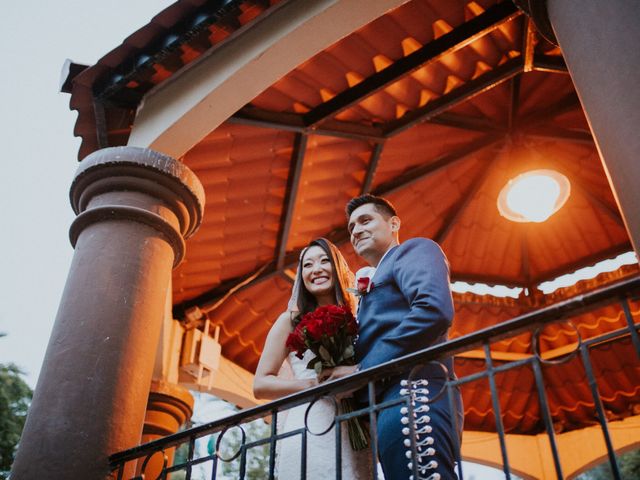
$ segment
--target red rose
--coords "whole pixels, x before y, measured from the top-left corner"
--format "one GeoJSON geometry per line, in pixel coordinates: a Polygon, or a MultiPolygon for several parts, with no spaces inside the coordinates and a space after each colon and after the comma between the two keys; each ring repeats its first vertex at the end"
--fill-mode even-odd
{"type": "Polygon", "coordinates": [[[324,332],[323,329],[323,324],[322,319],[316,318],[311,318],[305,325],[307,331],[312,340],[317,341],[321,339],[324,332]]]}
{"type": "Polygon", "coordinates": [[[351,318],[347,321],[346,328],[348,334],[351,335],[356,335],[358,331],[358,326],[356,320],[352,315],[351,318]]]}
{"type": "MultiPolygon", "coordinates": [[[[308,348],[315,356],[308,363],[307,368],[312,369],[319,373],[325,368],[331,368],[341,365],[355,365],[354,345],[356,340],[358,326],[353,315],[348,307],[333,305],[319,307],[314,311],[304,315],[287,339],[286,346],[301,359],[308,348]]],[[[359,450],[368,446],[367,429],[360,424],[357,418],[347,420],[350,441],[354,450],[359,450]]],[[[358,280],[358,289],[363,288],[365,293],[373,287],[369,278],[365,277],[358,280]]],[[[347,399],[343,399],[341,403],[344,412],[352,412],[353,408],[347,399]]]]}
{"type": "Polygon", "coordinates": [[[353,364],[341,362],[354,362],[353,353],[345,355],[344,346],[353,345],[357,334],[357,324],[353,315],[348,307],[333,305],[318,307],[315,311],[305,314],[288,337],[285,345],[290,351],[294,351],[300,359],[308,348],[317,356],[309,363],[314,365],[318,362],[322,362],[317,366],[321,369],[325,367],[331,367],[341,364],[353,364]],[[325,352],[323,360],[319,357],[322,346],[325,352]],[[332,358],[327,358],[327,354],[332,358]]]}
{"type": "Polygon", "coordinates": [[[366,294],[373,289],[374,285],[369,276],[357,277],[356,290],[356,295],[362,296],[366,294]]]}
{"type": "Polygon", "coordinates": [[[286,342],[286,347],[291,351],[295,352],[298,357],[302,358],[303,354],[307,347],[306,347],[302,333],[299,329],[295,328],[293,332],[288,335],[286,342]]]}

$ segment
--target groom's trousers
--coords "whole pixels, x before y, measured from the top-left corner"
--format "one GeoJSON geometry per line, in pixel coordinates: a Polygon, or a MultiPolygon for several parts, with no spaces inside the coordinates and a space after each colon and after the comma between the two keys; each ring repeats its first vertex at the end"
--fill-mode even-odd
{"type": "Polygon", "coordinates": [[[378,415],[377,428],[379,455],[386,480],[409,480],[413,475],[412,462],[417,461],[418,471],[418,480],[454,480],[458,478],[455,472],[456,458],[460,448],[463,422],[463,414],[461,397],[458,387],[452,387],[454,412],[451,411],[449,396],[445,388],[446,378],[431,377],[420,373],[413,378],[413,382],[396,382],[385,391],[379,401],[384,402],[401,398],[410,400],[413,404],[415,441],[418,457],[412,457],[411,433],[410,420],[411,416],[404,401],[402,405],[382,410],[378,415]]]}

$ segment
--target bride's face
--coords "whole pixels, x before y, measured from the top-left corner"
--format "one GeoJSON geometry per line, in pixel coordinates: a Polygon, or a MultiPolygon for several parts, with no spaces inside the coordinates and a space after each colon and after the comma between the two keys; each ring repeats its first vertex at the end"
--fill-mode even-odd
{"type": "Polygon", "coordinates": [[[331,262],[329,257],[321,247],[315,245],[308,248],[304,255],[302,262],[302,278],[304,285],[309,292],[317,298],[321,296],[331,295],[333,287],[333,271],[331,262]]]}

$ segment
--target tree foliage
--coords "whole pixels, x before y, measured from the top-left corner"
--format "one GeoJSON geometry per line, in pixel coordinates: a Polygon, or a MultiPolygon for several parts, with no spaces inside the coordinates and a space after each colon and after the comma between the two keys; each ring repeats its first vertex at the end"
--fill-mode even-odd
{"type": "MultiPolygon", "coordinates": [[[[268,443],[266,444],[252,447],[247,449],[246,454],[245,474],[244,478],[247,480],[262,480],[268,476],[269,468],[269,453],[270,447],[268,443]]],[[[231,458],[239,452],[242,445],[242,432],[237,426],[227,431],[224,435],[220,445],[219,456],[226,458],[231,458]]],[[[245,445],[269,436],[270,432],[269,426],[260,419],[242,426],[245,432],[245,445]]],[[[238,458],[230,462],[221,461],[220,463],[223,475],[227,478],[240,478],[240,456],[238,458]]],[[[212,436],[209,442],[208,449],[210,455],[215,451],[217,436],[212,436]]]]}
{"type": "Polygon", "coordinates": [[[22,378],[22,371],[14,364],[0,364],[0,479],[4,479],[12,464],[15,452],[24,424],[32,395],[32,391],[22,378]]]}
{"type": "MultiPolygon", "coordinates": [[[[637,449],[618,456],[618,464],[620,469],[621,477],[624,479],[640,479],[640,450],[637,449]]],[[[603,463],[584,473],[576,477],[576,480],[609,480],[613,478],[608,460],[603,463]]]]}

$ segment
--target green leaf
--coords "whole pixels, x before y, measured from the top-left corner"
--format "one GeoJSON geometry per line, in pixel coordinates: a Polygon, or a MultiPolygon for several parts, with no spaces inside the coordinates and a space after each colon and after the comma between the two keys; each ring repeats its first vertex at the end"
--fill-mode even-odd
{"type": "Polygon", "coordinates": [[[318,364],[321,371],[322,365],[322,363],[320,358],[319,357],[315,357],[309,361],[307,365],[307,369],[317,370],[316,371],[318,374],[318,364]]]}
{"type": "Polygon", "coordinates": [[[327,350],[322,344],[319,349],[319,353],[321,358],[325,363],[330,365],[334,365],[334,362],[332,357],[328,350],[327,350]]]}
{"type": "Polygon", "coordinates": [[[353,346],[354,345],[350,345],[346,347],[343,353],[343,357],[344,359],[348,359],[354,356],[355,354],[355,350],[353,346]]]}

